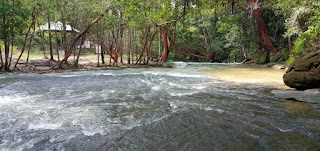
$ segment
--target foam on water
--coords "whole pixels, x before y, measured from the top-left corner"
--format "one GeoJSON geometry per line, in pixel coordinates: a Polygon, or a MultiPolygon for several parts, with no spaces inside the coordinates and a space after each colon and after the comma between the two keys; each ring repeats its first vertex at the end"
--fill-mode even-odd
{"type": "Polygon", "coordinates": [[[198,93],[196,92],[187,92],[185,93],[170,93],[171,96],[179,96],[180,97],[184,96],[188,96],[198,93]]]}
{"type": "Polygon", "coordinates": [[[38,124],[31,123],[30,125],[29,123],[28,129],[33,130],[48,129],[49,129],[53,130],[58,129],[62,127],[63,123],[44,123],[46,124],[42,123],[36,123],[38,124]]]}

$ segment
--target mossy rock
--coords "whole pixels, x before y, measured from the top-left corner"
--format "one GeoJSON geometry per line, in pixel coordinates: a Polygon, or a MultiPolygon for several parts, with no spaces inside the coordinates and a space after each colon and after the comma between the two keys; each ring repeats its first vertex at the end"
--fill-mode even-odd
{"type": "Polygon", "coordinates": [[[254,62],[257,64],[264,64],[268,62],[268,55],[266,54],[260,53],[262,54],[256,54],[254,58],[254,62]]]}
{"type": "Polygon", "coordinates": [[[311,53],[308,53],[297,59],[290,65],[286,73],[283,78],[284,81],[287,86],[294,88],[301,89],[320,88],[320,52],[315,52],[311,53]]]}
{"type": "Polygon", "coordinates": [[[288,49],[284,48],[275,55],[274,56],[270,56],[270,61],[273,62],[282,62],[289,59],[290,53],[288,49]]]}

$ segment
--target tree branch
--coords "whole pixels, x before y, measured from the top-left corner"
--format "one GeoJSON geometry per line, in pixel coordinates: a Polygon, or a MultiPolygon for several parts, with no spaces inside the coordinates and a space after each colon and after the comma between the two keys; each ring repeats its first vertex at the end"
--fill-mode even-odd
{"type": "Polygon", "coordinates": [[[72,53],[72,51],[76,44],[79,39],[88,32],[88,30],[102,18],[105,14],[106,13],[108,13],[112,8],[113,7],[108,7],[110,8],[107,8],[103,14],[101,14],[95,19],[83,30],[80,33],[75,39],[71,45],[69,49],[69,51],[65,57],[57,64],[52,67],[53,70],[56,66],[59,66],[69,58],[72,53]]]}

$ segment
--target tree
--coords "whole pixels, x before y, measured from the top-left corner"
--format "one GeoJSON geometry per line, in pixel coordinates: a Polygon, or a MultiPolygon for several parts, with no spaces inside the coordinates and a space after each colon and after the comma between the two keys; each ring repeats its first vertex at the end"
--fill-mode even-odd
{"type": "Polygon", "coordinates": [[[9,59],[9,52],[10,54],[9,48],[10,44],[10,40],[11,38],[13,44],[13,37],[17,34],[19,34],[24,30],[26,21],[29,16],[30,11],[29,7],[33,5],[27,5],[29,1],[18,2],[18,3],[13,0],[12,1],[6,0],[1,0],[0,3],[0,23],[1,21],[0,28],[0,38],[4,43],[5,50],[3,51],[5,52],[4,59],[4,70],[6,71],[10,71],[11,59],[9,59]]]}

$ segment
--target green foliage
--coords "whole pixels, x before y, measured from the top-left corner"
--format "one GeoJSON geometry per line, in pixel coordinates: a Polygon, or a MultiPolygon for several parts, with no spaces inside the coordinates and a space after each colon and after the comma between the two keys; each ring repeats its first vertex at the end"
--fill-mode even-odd
{"type": "MultiPolygon", "coordinates": [[[[104,13],[106,7],[112,6],[113,9],[91,28],[86,37],[94,42],[99,41],[98,35],[106,35],[112,31],[119,37],[120,31],[124,30],[123,42],[125,41],[124,47],[127,51],[129,47],[127,43],[129,39],[128,33],[135,29],[134,45],[136,53],[140,54],[142,50],[144,41],[143,36],[146,32],[149,25],[152,28],[147,36],[148,42],[155,30],[152,26],[156,23],[160,24],[170,22],[169,29],[169,36],[171,41],[173,37],[173,21],[183,15],[185,0],[100,0],[86,1],[88,0],[39,0],[35,1],[27,0],[15,0],[15,5],[13,8],[13,0],[0,0],[0,38],[2,41],[14,36],[15,44],[21,46],[24,41],[24,35],[30,25],[32,12],[36,13],[36,26],[38,27],[48,22],[48,15],[52,22],[64,22],[79,30],[83,29],[98,16],[104,13]]],[[[245,0],[240,0],[236,1],[236,5],[232,8],[229,0],[214,1],[212,0],[189,0],[188,6],[186,10],[186,15],[177,22],[177,37],[173,52],[168,54],[170,59],[188,59],[192,57],[185,54],[180,56],[174,53],[177,48],[195,48],[214,56],[210,61],[226,61],[230,62],[235,61],[239,62],[244,60],[245,56],[249,59],[256,59],[260,62],[264,62],[269,59],[265,57],[261,57],[261,54],[265,55],[267,51],[262,49],[260,45],[257,24],[255,18],[250,15],[250,10],[247,12],[241,10],[238,6],[245,8],[249,8],[245,0]]],[[[320,43],[320,15],[319,2],[315,0],[308,1],[290,0],[266,0],[261,2],[263,18],[269,35],[274,46],[280,50],[288,50],[288,37],[291,37],[294,44],[293,53],[288,62],[291,62],[305,52],[316,50],[320,43]]],[[[158,58],[159,42],[159,38],[157,34],[155,40],[152,44],[152,53],[154,58],[158,58]]],[[[287,60],[289,52],[281,53],[270,60],[287,60]]],[[[41,40],[36,31],[32,46],[40,45],[41,40]]],[[[194,55],[203,55],[202,53],[194,51],[194,55]]],[[[163,47],[163,39],[160,37],[161,47],[163,47]]],[[[109,34],[109,41],[114,41],[112,37],[109,34]]],[[[197,61],[208,61],[208,57],[207,60],[203,59],[197,59],[197,61]]],[[[68,39],[69,43],[72,41],[69,35],[68,39]]],[[[48,40],[47,32],[44,39],[48,40]]],[[[56,42],[54,39],[53,46],[56,42]]]]}
{"type": "Polygon", "coordinates": [[[0,39],[3,40],[7,39],[15,35],[20,34],[26,29],[26,20],[30,17],[31,11],[27,1],[21,1],[23,2],[17,1],[12,1],[0,0],[0,39]]]}
{"type": "Polygon", "coordinates": [[[287,62],[289,64],[291,64],[295,59],[296,58],[300,56],[305,52],[315,51],[318,43],[319,43],[320,33],[319,35],[320,29],[320,12],[319,7],[320,3],[315,1],[304,1],[292,7],[292,14],[288,19],[288,20],[285,25],[286,25],[287,29],[288,29],[285,35],[287,37],[292,37],[297,36],[296,40],[294,41],[293,54],[287,62]]]}
{"type": "Polygon", "coordinates": [[[173,67],[175,65],[173,60],[171,59],[170,59],[166,61],[165,64],[170,67],[173,67]]]}

